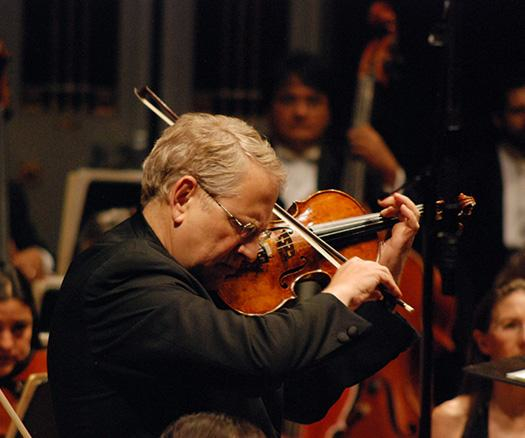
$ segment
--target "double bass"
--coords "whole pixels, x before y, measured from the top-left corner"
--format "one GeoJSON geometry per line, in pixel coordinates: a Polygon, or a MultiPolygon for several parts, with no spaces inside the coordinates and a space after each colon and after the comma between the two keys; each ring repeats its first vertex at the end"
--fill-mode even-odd
{"type": "MultiPolygon", "coordinates": [[[[397,58],[397,16],[392,7],[386,1],[376,1],[371,6],[368,13],[368,23],[373,32],[372,37],[364,49],[359,62],[352,108],[351,128],[358,128],[371,124],[374,107],[377,102],[377,87],[388,88],[390,84],[390,72],[394,69],[394,65],[397,58]]],[[[352,154],[346,162],[344,171],[343,190],[359,200],[365,200],[365,187],[367,168],[366,160],[362,159],[358,154],[352,154]]],[[[377,151],[382,155],[382,159],[391,162],[395,159],[385,144],[385,149],[377,151]],[[390,157],[385,156],[390,153],[390,157]]]]}

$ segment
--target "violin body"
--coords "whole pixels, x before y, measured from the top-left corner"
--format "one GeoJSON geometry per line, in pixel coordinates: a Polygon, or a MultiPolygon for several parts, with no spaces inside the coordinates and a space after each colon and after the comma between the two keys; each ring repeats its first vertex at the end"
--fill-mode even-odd
{"type": "MultiPolygon", "coordinates": [[[[271,223],[268,228],[271,233],[271,238],[262,240],[257,262],[246,263],[235,273],[226,277],[218,292],[222,300],[229,306],[243,314],[258,315],[274,311],[288,301],[297,298],[293,288],[300,280],[314,280],[326,286],[337,269],[312,248],[307,242],[286,224],[276,220],[271,223]]],[[[311,195],[307,200],[295,203],[291,208],[291,213],[301,223],[311,229],[316,226],[363,215],[366,211],[360,203],[350,196],[342,192],[334,190],[325,190],[311,195]]],[[[360,235],[357,240],[354,233],[349,234],[342,233],[326,240],[347,259],[357,256],[363,259],[376,260],[379,245],[376,232],[372,231],[364,236],[360,235]]]]}

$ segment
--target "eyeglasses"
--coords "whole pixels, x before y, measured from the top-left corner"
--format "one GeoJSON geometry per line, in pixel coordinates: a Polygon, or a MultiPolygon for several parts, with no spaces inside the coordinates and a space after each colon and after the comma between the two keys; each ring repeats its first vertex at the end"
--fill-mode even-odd
{"type": "Polygon", "coordinates": [[[227,215],[230,222],[237,231],[243,240],[251,240],[258,232],[258,227],[254,224],[250,222],[245,224],[236,217],[214,197],[199,184],[200,187],[225,213],[227,215]]]}

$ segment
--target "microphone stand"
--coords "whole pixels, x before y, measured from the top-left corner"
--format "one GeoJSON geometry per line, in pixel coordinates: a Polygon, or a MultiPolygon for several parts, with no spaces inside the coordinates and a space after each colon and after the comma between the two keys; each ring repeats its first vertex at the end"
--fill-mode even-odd
{"type": "MultiPolygon", "coordinates": [[[[424,211],[432,214],[425,214],[423,218],[423,257],[424,261],[423,300],[423,332],[421,361],[420,365],[421,373],[421,407],[419,429],[419,438],[431,438],[431,415],[433,404],[433,379],[434,375],[433,364],[433,334],[432,330],[433,316],[433,267],[436,261],[435,250],[437,246],[441,248],[449,242],[453,242],[456,233],[440,232],[436,237],[435,232],[435,206],[433,201],[436,197],[439,177],[446,167],[453,164],[450,160],[451,147],[450,143],[460,128],[458,99],[455,80],[457,74],[455,61],[456,51],[456,43],[459,5],[457,0],[443,0],[442,18],[437,22],[428,37],[428,43],[439,52],[439,69],[437,93],[436,135],[432,153],[432,165],[424,185],[424,211]],[[438,243],[436,238],[445,239],[438,243]]],[[[443,286],[449,288],[449,281],[443,278],[443,286]]],[[[445,177],[445,182],[451,183],[445,177]]]]}

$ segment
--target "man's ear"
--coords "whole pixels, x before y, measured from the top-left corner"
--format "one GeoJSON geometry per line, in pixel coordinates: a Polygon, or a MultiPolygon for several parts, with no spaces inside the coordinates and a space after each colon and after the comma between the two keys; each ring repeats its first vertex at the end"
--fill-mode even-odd
{"type": "Polygon", "coordinates": [[[198,185],[197,181],[193,176],[185,175],[178,180],[171,187],[168,194],[171,213],[174,226],[180,225],[184,219],[188,209],[190,200],[195,197],[198,185]]]}
{"type": "Polygon", "coordinates": [[[490,349],[490,344],[487,338],[488,336],[487,334],[478,329],[474,329],[476,330],[473,330],[473,337],[480,351],[484,354],[488,356],[492,355],[491,354],[490,349]]]}

